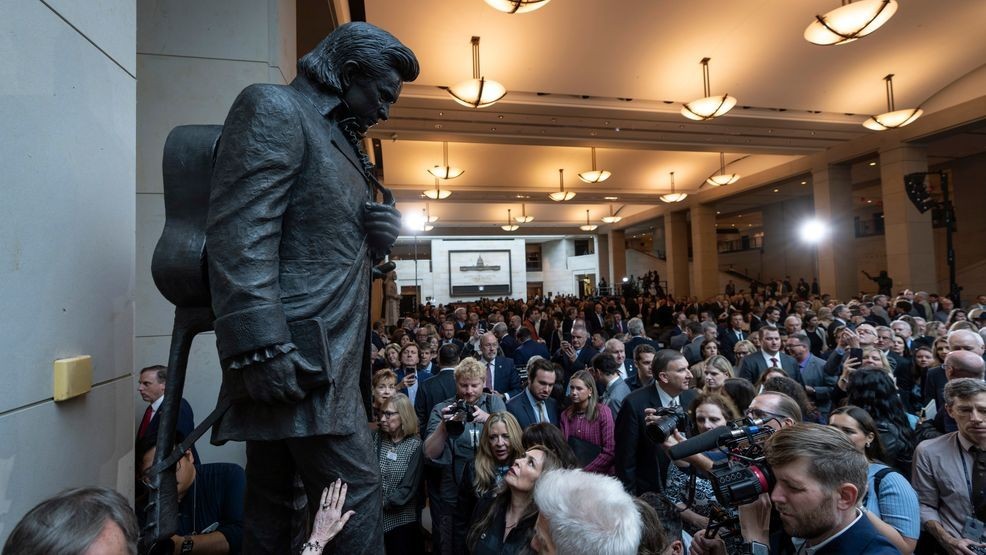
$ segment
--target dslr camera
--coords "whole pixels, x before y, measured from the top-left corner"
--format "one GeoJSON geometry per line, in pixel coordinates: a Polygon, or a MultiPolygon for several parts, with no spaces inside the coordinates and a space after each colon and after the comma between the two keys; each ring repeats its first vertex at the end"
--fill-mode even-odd
{"type": "Polygon", "coordinates": [[[665,442],[673,433],[675,429],[683,430],[686,422],[686,415],[682,407],[660,407],[656,409],[656,416],[660,417],[659,419],[646,425],[645,431],[649,439],[655,443],[660,444],[665,442]]]}
{"type": "Polygon", "coordinates": [[[458,399],[447,409],[451,415],[445,422],[446,431],[452,437],[457,437],[461,435],[465,428],[465,424],[474,420],[473,409],[475,408],[464,400],[458,399]]]}

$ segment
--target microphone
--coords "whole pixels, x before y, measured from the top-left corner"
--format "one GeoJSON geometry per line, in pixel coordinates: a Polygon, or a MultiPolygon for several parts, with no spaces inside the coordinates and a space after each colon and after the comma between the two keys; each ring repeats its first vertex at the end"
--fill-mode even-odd
{"type": "Polygon", "coordinates": [[[675,445],[668,449],[668,455],[673,460],[677,460],[717,448],[723,440],[740,438],[750,434],[754,434],[760,431],[763,426],[755,425],[750,425],[736,428],[731,428],[727,426],[720,426],[675,445]]]}

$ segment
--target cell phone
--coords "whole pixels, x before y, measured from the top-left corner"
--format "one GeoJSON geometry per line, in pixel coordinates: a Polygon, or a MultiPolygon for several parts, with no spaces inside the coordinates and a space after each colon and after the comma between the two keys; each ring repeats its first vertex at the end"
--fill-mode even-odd
{"type": "Polygon", "coordinates": [[[861,348],[850,348],[849,351],[849,356],[854,358],[858,360],[862,360],[863,352],[861,348]]]}

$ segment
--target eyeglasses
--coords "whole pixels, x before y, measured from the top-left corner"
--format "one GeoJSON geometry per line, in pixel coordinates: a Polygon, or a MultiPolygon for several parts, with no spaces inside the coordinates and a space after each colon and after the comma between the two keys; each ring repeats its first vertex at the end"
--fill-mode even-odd
{"type": "Polygon", "coordinates": [[[772,418],[775,418],[779,420],[782,420],[788,417],[779,414],[754,408],[748,408],[745,413],[745,416],[761,420],[768,420],[772,418]],[[771,418],[767,418],[768,415],[771,418]]]}
{"type": "Polygon", "coordinates": [[[399,412],[393,411],[381,411],[379,415],[383,418],[390,418],[394,416],[399,415],[399,412]]]}

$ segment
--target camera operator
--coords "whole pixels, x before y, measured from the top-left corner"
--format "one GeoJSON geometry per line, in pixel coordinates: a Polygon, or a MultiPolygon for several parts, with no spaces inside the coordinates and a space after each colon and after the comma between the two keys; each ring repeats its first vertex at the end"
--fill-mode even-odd
{"type": "MultiPolygon", "coordinates": [[[[875,529],[859,507],[866,488],[868,461],[843,432],[830,427],[814,424],[800,424],[779,430],[767,439],[765,447],[766,464],[771,470],[776,480],[768,499],[764,493],[758,501],[740,507],[740,522],[744,540],[749,542],[744,552],[779,555],[790,551],[772,545],[769,552],[763,542],[777,532],[769,518],[772,506],[777,512],[784,534],[792,539],[797,549],[791,552],[819,555],[865,554],[870,555],[898,554],[899,550],[875,529]]],[[[725,553],[724,545],[720,539],[709,539],[697,534],[691,552],[715,554],[725,553]]]]}
{"type": "Polygon", "coordinates": [[[646,410],[664,407],[682,410],[697,396],[697,391],[689,389],[692,376],[686,359],[680,352],[670,349],[661,349],[652,361],[656,379],[653,385],[642,387],[626,396],[617,417],[615,431],[616,446],[615,463],[617,475],[628,491],[637,495],[650,491],[662,491],[670,461],[659,442],[655,442],[646,432],[646,415],[655,413],[646,410]]]}
{"type": "Polygon", "coordinates": [[[428,421],[426,439],[423,446],[423,455],[440,468],[437,483],[429,484],[429,497],[432,515],[434,551],[440,554],[451,553],[453,515],[456,509],[458,486],[465,467],[474,457],[481,436],[483,425],[492,413],[506,410],[503,399],[483,390],[488,376],[486,368],[480,361],[468,358],[459,363],[454,372],[456,396],[439,403],[433,408],[428,421]]]}

